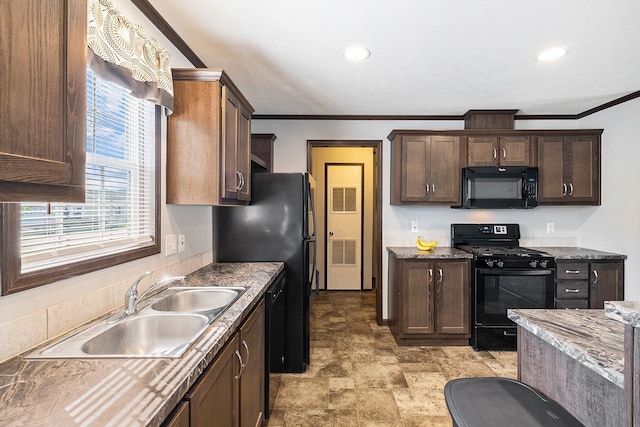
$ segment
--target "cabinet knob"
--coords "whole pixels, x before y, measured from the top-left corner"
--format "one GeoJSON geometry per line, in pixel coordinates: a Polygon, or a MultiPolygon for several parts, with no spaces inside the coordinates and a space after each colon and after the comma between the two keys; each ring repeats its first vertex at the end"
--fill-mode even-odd
{"type": "Polygon", "coordinates": [[[498,149],[494,148],[491,150],[493,151],[493,155],[492,160],[496,160],[497,158],[497,150],[498,149]]]}
{"type": "Polygon", "coordinates": [[[504,147],[501,149],[502,153],[502,159],[506,159],[506,149],[504,147]]]}
{"type": "Polygon", "coordinates": [[[435,183],[432,183],[432,194],[435,194],[436,190],[436,188],[435,183]]]}
{"type": "Polygon", "coordinates": [[[562,194],[563,197],[567,195],[567,186],[564,182],[562,185],[563,189],[562,194]]]}
{"type": "Polygon", "coordinates": [[[426,183],[426,194],[428,195],[430,192],[430,187],[429,183],[426,183]]]}
{"type": "Polygon", "coordinates": [[[569,183],[568,186],[569,190],[568,195],[571,196],[573,195],[573,187],[572,183],[569,183]]]}
{"type": "Polygon", "coordinates": [[[443,283],[443,272],[442,268],[439,268],[438,270],[439,282],[443,283]]]}
{"type": "Polygon", "coordinates": [[[592,283],[594,284],[592,285],[597,285],[598,281],[598,273],[596,269],[592,270],[593,279],[592,283]]]}

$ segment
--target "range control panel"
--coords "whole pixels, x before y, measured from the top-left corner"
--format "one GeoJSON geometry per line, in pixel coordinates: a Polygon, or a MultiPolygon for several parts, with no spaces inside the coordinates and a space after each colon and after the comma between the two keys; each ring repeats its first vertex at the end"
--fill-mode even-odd
{"type": "Polygon", "coordinates": [[[478,227],[478,231],[482,234],[487,234],[506,235],[507,233],[507,226],[505,225],[481,225],[478,227]]]}

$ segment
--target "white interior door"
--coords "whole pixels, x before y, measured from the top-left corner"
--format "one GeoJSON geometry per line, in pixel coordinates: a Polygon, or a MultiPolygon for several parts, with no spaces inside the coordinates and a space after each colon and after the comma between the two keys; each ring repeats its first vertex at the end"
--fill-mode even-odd
{"type": "Polygon", "coordinates": [[[327,219],[326,239],[327,243],[327,290],[362,290],[362,229],[363,225],[362,206],[363,165],[337,164],[326,166],[327,209],[326,213],[327,219]]]}

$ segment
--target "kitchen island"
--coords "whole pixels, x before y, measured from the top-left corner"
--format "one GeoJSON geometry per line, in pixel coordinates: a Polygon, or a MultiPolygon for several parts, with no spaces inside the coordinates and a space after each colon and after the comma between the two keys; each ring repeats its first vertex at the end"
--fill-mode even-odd
{"type": "Polygon", "coordinates": [[[188,275],[182,286],[247,286],[243,295],[216,320],[180,358],[59,359],[43,360],[29,360],[19,355],[0,365],[0,423],[4,426],[160,426],[198,379],[260,302],[265,291],[283,269],[284,263],[244,263],[210,264],[188,275]]]}
{"type": "Polygon", "coordinates": [[[538,390],[561,405],[586,426],[603,427],[618,427],[624,425],[624,351],[624,324],[606,317],[604,310],[567,310],[538,309],[534,310],[509,310],[509,318],[518,325],[518,379],[538,390]]]}

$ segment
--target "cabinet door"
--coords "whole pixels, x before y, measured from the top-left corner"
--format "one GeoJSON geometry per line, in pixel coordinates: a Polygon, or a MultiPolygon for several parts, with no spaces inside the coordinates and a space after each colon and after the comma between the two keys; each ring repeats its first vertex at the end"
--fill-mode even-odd
{"type": "Polygon", "coordinates": [[[243,107],[239,110],[238,123],[237,158],[237,169],[241,180],[238,192],[238,200],[249,202],[251,195],[251,113],[243,107]]]}
{"type": "Polygon", "coordinates": [[[241,104],[235,95],[225,86],[223,86],[223,107],[222,112],[223,118],[222,141],[222,146],[223,152],[222,157],[221,184],[222,194],[225,199],[237,200],[239,191],[240,183],[238,164],[238,145],[241,104]]]}
{"type": "Polygon", "coordinates": [[[456,205],[460,203],[461,186],[460,143],[460,138],[453,136],[431,136],[429,144],[429,168],[431,187],[431,191],[428,197],[429,202],[456,205]]]}
{"type": "Polygon", "coordinates": [[[528,136],[509,136],[507,137],[501,137],[498,151],[499,163],[502,166],[530,166],[530,158],[531,144],[528,136]]]}
{"type": "Polygon", "coordinates": [[[494,166],[498,164],[499,149],[498,144],[498,137],[468,137],[468,166],[494,166]]]}
{"type": "Polygon", "coordinates": [[[236,352],[238,351],[239,339],[237,334],[226,346],[192,389],[187,396],[190,403],[190,409],[191,427],[226,426],[239,426],[239,388],[238,376],[240,372],[240,364],[236,352]]]}
{"type": "Polygon", "coordinates": [[[582,136],[580,137],[569,137],[565,143],[568,155],[570,175],[567,180],[567,195],[572,202],[589,203],[594,203],[599,204],[599,145],[593,136],[582,136]]]}
{"type": "Polygon", "coordinates": [[[401,163],[401,200],[404,202],[427,201],[427,174],[429,158],[428,143],[428,137],[403,137],[401,151],[402,158],[401,163]]]}
{"type": "Polygon", "coordinates": [[[563,146],[563,137],[539,137],[538,142],[539,194],[539,202],[549,202],[564,203],[563,198],[567,191],[567,186],[565,180],[565,166],[563,146]]]}
{"type": "Polygon", "coordinates": [[[86,93],[87,3],[82,0],[14,0],[0,2],[0,52],[2,75],[0,81],[0,201],[85,202],[86,93]]]}
{"type": "Polygon", "coordinates": [[[604,309],[604,301],[620,301],[624,299],[624,289],[623,262],[612,262],[606,263],[603,262],[599,263],[590,263],[590,280],[589,303],[589,308],[596,309],[604,309]]]}
{"type": "Polygon", "coordinates": [[[253,427],[261,425],[264,417],[265,398],[264,394],[265,368],[265,319],[264,300],[243,325],[240,332],[242,357],[244,365],[240,379],[240,424],[244,427],[253,427]]]}
{"type": "Polygon", "coordinates": [[[402,287],[401,296],[401,302],[402,306],[400,312],[402,317],[401,324],[401,332],[404,334],[431,334],[435,332],[434,301],[433,283],[434,277],[433,263],[421,262],[403,262],[403,282],[399,285],[402,287]]]}
{"type": "Polygon", "coordinates": [[[456,334],[468,334],[470,330],[470,263],[466,262],[443,262],[437,263],[435,268],[436,286],[436,317],[437,333],[456,334]]]}
{"type": "Polygon", "coordinates": [[[190,427],[189,401],[181,401],[178,405],[172,414],[162,425],[162,427],[190,427]]]}

